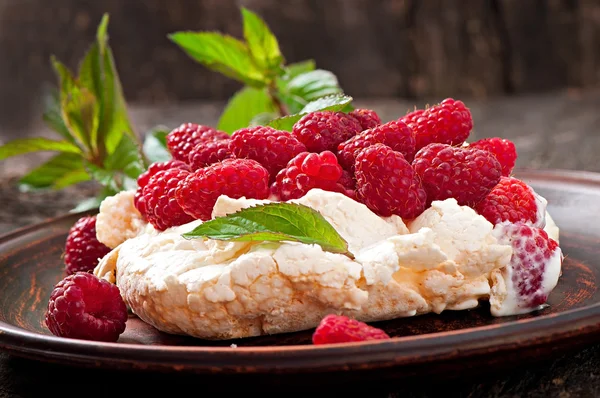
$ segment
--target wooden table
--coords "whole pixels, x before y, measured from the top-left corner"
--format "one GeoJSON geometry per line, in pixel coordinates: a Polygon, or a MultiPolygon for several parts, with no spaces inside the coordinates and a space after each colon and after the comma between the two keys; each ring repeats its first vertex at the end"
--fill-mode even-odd
{"type": "MultiPolygon", "coordinates": [[[[492,99],[474,102],[465,101],[472,111],[475,125],[472,139],[494,136],[509,138],[516,143],[519,154],[517,166],[521,168],[554,168],[600,172],[600,92],[562,92],[551,94],[492,99]]],[[[237,390],[247,395],[249,391],[245,385],[207,385],[206,380],[178,375],[151,375],[140,373],[125,373],[73,368],[27,360],[0,354],[0,397],[42,397],[59,388],[61,398],[85,392],[84,397],[111,396],[127,393],[142,396],[174,395],[180,389],[193,389],[198,396],[206,394],[206,388],[222,393],[237,390]],[[68,383],[68,387],[58,387],[59,383],[68,383]]],[[[578,350],[531,365],[511,364],[510,369],[498,373],[479,371],[484,376],[450,375],[451,380],[444,383],[444,395],[476,397],[600,397],[600,345],[578,350]]],[[[79,200],[93,192],[94,186],[86,185],[61,192],[21,193],[14,186],[15,177],[40,158],[25,157],[0,164],[0,233],[67,212],[79,200]]],[[[157,124],[173,127],[183,122],[214,124],[222,103],[196,103],[175,106],[155,107],[132,107],[131,112],[134,122],[141,132],[157,124]]],[[[437,396],[434,383],[418,381],[405,382],[376,385],[346,386],[353,395],[365,389],[363,396],[390,397],[437,396]]],[[[378,111],[384,121],[396,118],[419,103],[383,99],[356,102],[358,106],[370,107],[378,111]]],[[[311,385],[308,379],[306,396],[336,396],[342,387],[327,390],[311,385]]],[[[27,134],[50,134],[35,124],[27,134]]],[[[269,389],[265,386],[261,394],[269,389]]]]}

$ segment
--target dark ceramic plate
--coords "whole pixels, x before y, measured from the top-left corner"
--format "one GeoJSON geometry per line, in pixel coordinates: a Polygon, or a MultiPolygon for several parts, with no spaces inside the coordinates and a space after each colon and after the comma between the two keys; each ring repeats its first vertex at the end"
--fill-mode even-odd
{"type": "Polygon", "coordinates": [[[311,373],[315,376],[334,375],[406,376],[426,372],[440,372],[451,367],[472,367],[542,356],[580,344],[588,344],[600,336],[600,293],[597,288],[600,275],[600,224],[596,218],[600,213],[600,174],[553,171],[522,171],[518,175],[549,200],[549,210],[561,230],[561,246],[566,256],[560,281],[549,300],[550,306],[536,313],[513,317],[493,318],[484,304],[478,309],[392,320],[375,324],[395,337],[388,341],[370,342],[323,346],[310,346],[311,331],[222,342],[212,342],[161,333],[132,316],[118,343],[102,343],[53,337],[43,325],[43,316],[51,288],[63,277],[61,253],[68,229],[79,215],[70,215],[17,231],[0,238],[0,348],[13,354],[43,360],[117,369],[138,369],[219,374],[279,374],[286,376],[311,373]]]}

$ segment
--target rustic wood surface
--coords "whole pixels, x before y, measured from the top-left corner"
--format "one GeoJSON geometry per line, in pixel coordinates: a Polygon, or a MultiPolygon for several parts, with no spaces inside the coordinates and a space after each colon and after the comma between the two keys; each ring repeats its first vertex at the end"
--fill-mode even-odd
{"type": "MultiPolygon", "coordinates": [[[[475,125],[472,139],[500,135],[515,141],[519,152],[518,167],[529,168],[556,168],[600,172],[600,158],[596,155],[600,150],[600,92],[594,91],[585,92],[567,91],[541,96],[537,95],[465,101],[472,111],[475,125]]],[[[462,397],[600,397],[600,346],[592,346],[527,367],[515,363],[514,368],[496,373],[486,372],[473,377],[467,374],[452,377],[450,381],[444,382],[444,395],[462,397]]],[[[197,388],[198,394],[203,390],[193,378],[162,375],[120,374],[115,372],[87,370],[47,364],[0,354],[0,397],[36,397],[59,383],[69,382],[73,390],[63,390],[67,396],[75,396],[75,391],[89,391],[88,396],[116,396],[121,392],[140,396],[145,395],[174,393],[180,389],[197,388]],[[89,383],[97,383],[93,388],[89,383]]],[[[94,186],[84,186],[57,193],[38,192],[34,193],[18,192],[14,183],[18,175],[41,159],[37,157],[24,157],[0,163],[0,233],[67,212],[77,201],[93,192],[94,186]]],[[[209,124],[214,123],[223,103],[191,103],[166,107],[133,107],[132,116],[140,132],[157,124],[173,127],[183,122],[192,121],[209,124]]],[[[408,383],[365,386],[361,396],[386,397],[438,397],[434,383],[421,381],[408,383]]],[[[385,121],[396,118],[412,107],[434,102],[441,98],[413,102],[396,100],[359,100],[356,104],[377,110],[385,121]]],[[[30,130],[20,134],[51,134],[39,125],[33,125],[30,130]]],[[[306,391],[306,396],[332,396],[333,392],[317,390],[306,391]]],[[[223,386],[224,391],[241,390],[244,386],[223,386]]],[[[352,387],[352,392],[357,393],[364,388],[352,387]]]]}

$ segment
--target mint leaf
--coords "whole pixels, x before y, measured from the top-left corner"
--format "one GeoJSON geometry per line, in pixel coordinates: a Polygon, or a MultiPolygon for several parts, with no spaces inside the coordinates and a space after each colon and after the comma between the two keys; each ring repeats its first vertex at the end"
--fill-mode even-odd
{"type": "Polygon", "coordinates": [[[285,72],[283,79],[288,81],[301,74],[312,71],[316,69],[316,64],[314,60],[310,59],[308,60],[302,61],[295,63],[289,64],[284,68],[285,72]]]}
{"type": "Polygon", "coordinates": [[[42,116],[42,118],[48,127],[62,136],[66,140],[76,146],[77,145],[75,140],[69,131],[63,119],[61,111],[59,93],[57,89],[53,89],[49,95],[45,97],[45,110],[42,116]]]}
{"type": "Polygon", "coordinates": [[[184,238],[198,238],[203,237],[218,240],[243,241],[294,241],[309,244],[316,244],[321,246],[323,250],[331,252],[345,254],[351,258],[355,257],[349,252],[347,243],[324,217],[317,211],[304,205],[287,203],[270,203],[244,209],[229,215],[204,222],[188,233],[183,234],[184,238]]]}
{"type": "Polygon", "coordinates": [[[270,113],[262,113],[258,114],[254,117],[252,119],[249,124],[249,126],[264,126],[279,116],[278,114],[273,112],[268,112],[270,113]]]}
{"type": "Polygon", "coordinates": [[[333,111],[339,111],[344,110],[351,105],[353,98],[349,96],[341,94],[337,94],[335,95],[323,97],[308,103],[299,113],[275,119],[269,122],[267,125],[279,130],[288,131],[292,131],[293,125],[306,114],[311,112],[328,110],[333,111]]]}
{"type": "Polygon", "coordinates": [[[32,170],[26,175],[20,179],[19,183],[22,190],[28,190],[49,188],[58,189],[81,182],[89,180],[90,176],[85,172],[82,161],[81,156],[73,153],[62,153],[53,157],[45,163],[32,170]]]}
{"type": "Polygon", "coordinates": [[[282,99],[292,113],[297,113],[310,102],[325,96],[343,93],[336,76],[332,72],[320,69],[316,70],[300,73],[288,80],[282,81],[277,85],[282,99]]]}
{"type": "Polygon", "coordinates": [[[101,192],[95,197],[86,199],[82,201],[74,208],[69,213],[74,213],[86,211],[96,209],[98,209],[101,203],[106,197],[111,196],[116,194],[117,192],[111,190],[107,188],[103,188],[101,192]]]}
{"type": "Polygon", "coordinates": [[[271,99],[264,89],[260,89],[249,87],[245,87],[237,92],[229,101],[224,110],[218,122],[217,129],[224,131],[230,134],[241,128],[248,127],[253,118],[257,115],[263,113],[271,113],[277,111],[271,99]]]}
{"type": "Polygon", "coordinates": [[[81,150],[75,145],[65,140],[59,141],[39,137],[32,138],[16,139],[8,142],[0,147],[0,160],[6,159],[6,158],[31,152],[42,151],[56,151],[76,154],[80,154],[81,150]]]}
{"type": "Polygon", "coordinates": [[[245,43],[230,36],[212,32],[177,32],[169,35],[169,38],[178,45],[192,58],[210,69],[254,87],[260,88],[265,86],[266,82],[265,76],[257,67],[252,59],[250,51],[245,43]]]}
{"type": "Polygon", "coordinates": [[[279,47],[278,42],[275,36],[261,17],[245,8],[242,7],[243,26],[244,36],[247,42],[249,50],[256,64],[263,70],[271,72],[277,72],[281,71],[281,65],[284,59],[279,47]]]}
{"type": "Polygon", "coordinates": [[[147,132],[143,144],[143,152],[150,163],[169,161],[172,157],[167,148],[166,141],[166,137],[169,131],[166,127],[158,126],[147,132]]]}
{"type": "Polygon", "coordinates": [[[104,166],[107,171],[117,173],[121,172],[126,176],[132,179],[136,179],[145,169],[137,144],[130,135],[122,135],[121,139],[114,152],[107,157],[104,163],[104,166]]]}

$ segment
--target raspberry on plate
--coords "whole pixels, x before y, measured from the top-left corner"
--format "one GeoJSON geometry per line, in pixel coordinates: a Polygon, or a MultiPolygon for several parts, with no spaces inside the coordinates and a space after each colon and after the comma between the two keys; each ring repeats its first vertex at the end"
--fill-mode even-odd
{"type": "Polygon", "coordinates": [[[481,149],[455,147],[444,144],[429,144],[416,153],[413,163],[413,167],[421,179],[427,194],[429,203],[436,200],[444,200],[452,197],[456,199],[459,205],[474,206],[486,197],[501,179],[501,166],[495,156],[489,152],[481,149]]]}
{"type": "Polygon", "coordinates": [[[550,238],[544,230],[526,225],[522,223],[510,223],[506,222],[495,226],[493,233],[499,243],[512,245],[513,251],[509,265],[492,274],[492,293],[490,300],[492,314],[496,316],[521,314],[533,311],[541,308],[556,285],[560,274],[563,257],[562,252],[556,241],[550,238]]]}
{"type": "Polygon", "coordinates": [[[354,166],[355,156],[358,151],[376,143],[381,143],[386,145],[395,151],[402,153],[406,160],[411,162],[415,153],[415,139],[414,134],[410,128],[402,121],[392,121],[364,131],[348,140],[339,144],[338,148],[338,157],[341,165],[347,170],[353,170],[354,166]]]}
{"type": "Polygon", "coordinates": [[[382,330],[369,325],[360,321],[340,315],[330,314],[323,318],[315,330],[312,337],[312,341],[314,345],[354,342],[373,340],[377,340],[390,339],[390,336],[382,330]]]}
{"type": "Polygon", "coordinates": [[[495,138],[488,138],[479,140],[469,144],[469,147],[486,150],[494,154],[502,167],[502,176],[510,176],[515,165],[517,157],[517,153],[515,144],[511,140],[494,137],[495,138]]]}
{"type": "Polygon", "coordinates": [[[338,164],[336,156],[330,151],[324,151],[319,154],[315,153],[304,152],[296,156],[289,162],[287,166],[278,173],[276,177],[276,181],[271,185],[271,192],[284,201],[300,198],[313,188],[318,188],[329,191],[345,193],[346,188],[338,183],[342,175],[342,168],[338,164]]]}
{"type": "Polygon", "coordinates": [[[65,244],[64,259],[67,274],[72,274],[79,271],[88,272],[93,270],[96,266],[101,258],[110,252],[110,248],[99,242],[96,236],[96,216],[84,216],[76,221],[74,225],[70,228],[65,244]]]}
{"type": "Polygon", "coordinates": [[[252,159],[258,162],[268,170],[271,181],[274,181],[277,172],[286,166],[291,159],[298,154],[306,151],[306,147],[291,134],[289,132],[277,130],[267,126],[256,126],[238,130],[233,133],[229,146],[230,150],[235,157],[252,159]]]}
{"type": "Polygon", "coordinates": [[[155,162],[150,165],[146,171],[139,176],[137,180],[138,188],[134,197],[134,205],[140,214],[144,215],[146,211],[145,204],[142,193],[143,189],[147,184],[151,177],[160,171],[166,170],[174,168],[191,171],[190,167],[187,163],[177,160],[172,159],[164,162],[155,162]]]}
{"type": "Polygon", "coordinates": [[[251,199],[266,199],[269,194],[269,175],[267,170],[257,161],[250,159],[227,159],[223,161],[198,170],[190,174],[180,182],[175,192],[176,201],[184,211],[194,217],[205,221],[211,218],[214,205],[220,195],[226,195],[233,199],[244,197],[251,199]]]}
{"type": "Polygon", "coordinates": [[[376,127],[382,123],[380,118],[378,114],[374,110],[366,109],[355,109],[348,114],[358,120],[361,126],[363,131],[372,128],[376,127]]]}
{"type": "Polygon", "coordinates": [[[198,144],[204,142],[208,142],[216,140],[230,139],[230,136],[226,132],[220,131],[208,126],[205,126],[192,123],[185,123],[170,132],[166,137],[167,147],[174,159],[186,162],[188,161],[190,151],[198,144]]]}
{"type": "Polygon", "coordinates": [[[143,189],[142,193],[145,212],[144,216],[156,229],[161,231],[171,227],[185,224],[194,220],[194,218],[185,212],[178,203],[175,197],[175,191],[180,181],[185,179],[191,172],[184,170],[175,168],[161,171],[154,175],[143,189]]]}
{"type": "Polygon", "coordinates": [[[416,151],[431,143],[437,143],[455,145],[460,145],[468,138],[473,126],[472,116],[469,110],[462,102],[449,98],[436,105],[432,106],[424,110],[417,110],[406,115],[399,119],[406,123],[415,133],[416,145],[416,151]]]}
{"type": "Polygon", "coordinates": [[[216,140],[214,141],[201,143],[195,146],[190,152],[188,162],[192,169],[196,170],[232,157],[234,156],[229,148],[229,140],[216,140]]]}
{"type": "Polygon", "coordinates": [[[493,224],[498,224],[504,221],[515,223],[522,222],[538,228],[544,228],[547,202],[544,198],[539,195],[528,185],[522,181],[512,177],[502,177],[500,181],[491,191],[475,208],[475,210],[493,224]]]}
{"type": "Polygon", "coordinates": [[[349,139],[363,130],[360,123],[357,119],[342,112],[324,111],[319,111],[307,114],[300,119],[293,127],[292,131],[296,138],[306,146],[307,151],[319,153],[326,150],[335,151],[340,143],[349,139]]]}
{"type": "Polygon", "coordinates": [[[51,293],[45,318],[45,322],[49,330],[55,335],[60,337],[111,342],[117,341],[120,335],[124,332],[128,316],[127,309],[117,286],[86,272],[78,272],[68,276],[57,284],[51,293]]]}
{"type": "Polygon", "coordinates": [[[362,150],[357,153],[355,165],[355,174],[358,199],[374,212],[385,217],[395,214],[406,219],[415,218],[425,210],[427,199],[426,192],[422,185],[419,177],[401,153],[395,151],[383,144],[375,144],[362,150]]]}

